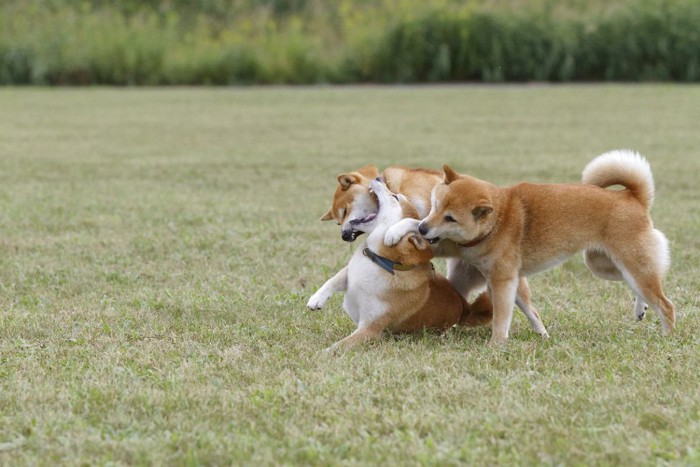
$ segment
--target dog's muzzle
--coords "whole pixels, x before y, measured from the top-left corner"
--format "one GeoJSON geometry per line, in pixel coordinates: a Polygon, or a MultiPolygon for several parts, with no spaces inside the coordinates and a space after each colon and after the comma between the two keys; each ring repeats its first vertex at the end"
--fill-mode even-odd
{"type": "Polygon", "coordinates": [[[418,227],[418,230],[421,235],[431,244],[437,243],[440,239],[439,237],[429,238],[425,237],[429,230],[425,225],[424,223],[420,223],[418,227]]]}
{"type": "Polygon", "coordinates": [[[342,231],[342,240],[343,240],[347,242],[351,242],[355,241],[357,237],[364,233],[364,232],[352,230],[342,231]]]}

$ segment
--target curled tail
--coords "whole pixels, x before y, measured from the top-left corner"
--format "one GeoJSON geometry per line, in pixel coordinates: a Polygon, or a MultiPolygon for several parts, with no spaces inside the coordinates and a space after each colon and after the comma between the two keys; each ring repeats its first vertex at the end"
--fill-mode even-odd
{"type": "Polygon", "coordinates": [[[654,198],[654,185],[652,173],[649,164],[643,156],[636,152],[629,150],[615,150],[600,155],[591,161],[584,169],[582,175],[582,183],[591,184],[605,188],[615,185],[622,185],[632,193],[647,210],[651,208],[654,198]]]}
{"type": "MultiPolygon", "coordinates": [[[[582,175],[582,182],[599,186],[605,188],[615,185],[621,185],[628,189],[648,211],[652,207],[654,196],[654,186],[652,173],[649,165],[645,158],[638,153],[630,150],[615,150],[600,155],[591,161],[584,169],[582,175]]],[[[617,266],[605,252],[596,250],[586,250],[583,255],[587,267],[596,275],[607,280],[623,280],[624,276],[617,266]]]]}

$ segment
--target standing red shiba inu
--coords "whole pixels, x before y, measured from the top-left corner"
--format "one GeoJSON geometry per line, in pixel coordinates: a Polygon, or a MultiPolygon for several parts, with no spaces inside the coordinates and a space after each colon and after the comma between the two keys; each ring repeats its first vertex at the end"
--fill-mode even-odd
{"type": "MultiPolygon", "coordinates": [[[[614,151],[597,156],[583,171],[583,184],[534,184],[522,183],[511,187],[501,188],[470,176],[457,174],[448,166],[444,165],[444,182],[433,188],[431,213],[416,227],[431,242],[448,238],[453,244],[446,244],[452,254],[461,258],[478,269],[486,277],[493,304],[492,343],[503,343],[508,337],[518,280],[523,277],[552,267],[578,251],[586,250],[587,265],[595,267],[596,274],[611,279],[624,279],[637,296],[635,314],[641,320],[645,302],[657,311],[665,335],[675,327],[675,308],[662,291],[661,280],[670,265],[668,243],[662,232],[654,229],[649,213],[654,197],[654,185],[650,167],[642,155],[629,151],[614,151]],[[604,189],[614,185],[623,185],[624,190],[604,189]]],[[[417,226],[415,222],[402,222],[387,232],[386,243],[391,244],[417,226]]]]}
{"type": "Polygon", "coordinates": [[[424,329],[445,330],[456,324],[476,325],[491,321],[491,303],[485,292],[470,305],[451,285],[445,278],[435,273],[430,262],[433,256],[430,244],[416,233],[409,233],[390,248],[384,245],[384,234],[393,224],[406,217],[417,218],[417,213],[408,200],[393,193],[380,180],[373,180],[370,186],[376,196],[377,211],[371,220],[364,222],[368,235],[365,245],[354,253],[348,265],[323,285],[309,300],[307,306],[312,309],[320,309],[334,292],[346,291],[342,307],[359,327],[352,334],[333,345],[329,350],[348,348],[373,338],[379,337],[385,329],[398,333],[415,332],[424,329]]]}

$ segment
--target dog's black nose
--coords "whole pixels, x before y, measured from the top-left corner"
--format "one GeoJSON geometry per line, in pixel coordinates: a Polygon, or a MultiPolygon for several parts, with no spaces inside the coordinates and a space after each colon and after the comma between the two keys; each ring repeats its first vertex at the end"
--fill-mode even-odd
{"type": "Polygon", "coordinates": [[[375,180],[379,182],[383,182],[383,178],[381,176],[377,176],[375,180]]]}
{"type": "Polygon", "coordinates": [[[419,233],[422,235],[426,235],[428,231],[428,229],[425,225],[424,223],[420,223],[418,229],[419,233]]]}
{"type": "Polygon", "coordinates": [[[355,240],[355,237],[352,231],[343,231],[342,234],[342,240],[346,241],[347,242],[351,242],[355,240]]]}

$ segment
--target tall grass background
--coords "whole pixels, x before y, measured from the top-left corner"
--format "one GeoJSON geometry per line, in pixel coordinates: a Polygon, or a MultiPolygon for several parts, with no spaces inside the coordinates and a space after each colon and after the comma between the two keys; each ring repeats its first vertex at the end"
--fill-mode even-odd
{"type": "Polygon", "coordinates": [[[401,83],[468,81],[585,81],[592,80],[697,82],[700,78],[700,5],[696,0],[580,1],[475,0],[466,2],[447,0],[339,0],[197,0],[158,0],[111,2],[99,0],[7,0],[0,5],[0,84],[76,85],[95,84],[127,85],[196,84],[297,84],[370,82],[401,83]]]}

